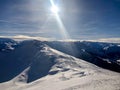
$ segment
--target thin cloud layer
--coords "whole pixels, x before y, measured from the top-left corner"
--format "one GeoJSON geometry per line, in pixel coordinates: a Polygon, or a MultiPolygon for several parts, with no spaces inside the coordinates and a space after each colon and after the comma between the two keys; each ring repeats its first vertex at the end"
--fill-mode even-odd
{"type": "Polygon", "coordinates": [[[31,40],[32,39],[44,41],[55,40],[53,38],[49,38],[39,37],[34,37],[22,35],[19,35],[15,36],[0,36],[0,38],[11,38],[12,39],[21,41],[22,40],[31,40]]]}
{"type": "Polygon", "coordinates": [[[120,43],[120,38],[103,38],[103,39],[91,40],[88,41],[99,42],[103,42],[116,43],[120,43]]]}
{"type": "MultiPolygon", "coordinates": [[[[72,39],[83,39],[87,40],[96,38],[98,39],[103,38],[120,37],[119,35],[120,31],[120,17],[119,19],[120,13],[120,4],[119,0],[109,0],[111,1],[105,0],[58,0],[54,0],[55,4],[59,7],[60,11],[58,14],[62,22],[66,29],[66,31],[69,35],[71,40],[72,39]]],[[[55,38],[59,40],[60,40],[63,34],[64,33],[59,33],[63,30],[60,29],[55,16],[50,10],[51,5],[50,0],[4,0],[0,0],[0,35],[5,36],[10,35],[8,36],[21,35],[33,36],[40,37],[38,36],[49,38],[55,38]]]]}

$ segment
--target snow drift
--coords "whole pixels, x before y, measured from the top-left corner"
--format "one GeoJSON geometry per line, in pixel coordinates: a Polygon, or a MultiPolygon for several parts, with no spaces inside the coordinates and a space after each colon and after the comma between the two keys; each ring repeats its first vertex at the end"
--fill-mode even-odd
{"type": "Polygon", "coordinates": [[[101,90],[100,86],[103,86],[103,89],[109,89],[113,90],[116,89],[120,89],[119,84],[120,84],[119,73],[113,72],[112,71],[114,71],[120,72],[120,62],[119,64],[120,56],[120,48],[119,44],[108,43],[88,42],[82,41],[84,42],[78,42],[80,41],[75,42],[47,41],[30,40],[20,41],[18,42],[11,39],[7,39],[1,38],[0,41],[0,84],[0,89],[2,89],[7,90],[9,87],[9,90],[21,90],[21,88],[26,90],[35,90],[33,89],[39,90],[39,88],[41,88],[40,90],[55,90],[55,88],[59,88],[59,90],[73,90],[86,89],[84,90],[91,88],[91,90],[93,90],[97,89],[101,90]],[[112,70],[110,71],[102,69],[102,68],[106,68],[112,70]],[[109,87],[105,87],[104,84],[110,84],[109,87]],[[108,83],[109,80],[112,83],[108,83]],[[84,79],[86,81],[83,81],[83,77],[84,79]],[[69,83],[69,85],[68,85],[65,83],[69,83]],[[61,86],[62,84],[63,87],[58,87],[61,86]],[[30,84],[25,84],[25,83],[29,83],[30,84]],[[64,86],[63,85],[64,85],[64,84],[68,86],[64,86]],[[81,80],[82,82],[79,81],[81,80]]]}

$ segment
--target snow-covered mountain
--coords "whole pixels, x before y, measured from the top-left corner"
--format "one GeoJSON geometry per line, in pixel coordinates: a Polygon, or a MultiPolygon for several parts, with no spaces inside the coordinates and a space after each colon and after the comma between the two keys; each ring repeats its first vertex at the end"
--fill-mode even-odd
{"type": "Polygon", "coordinates": [[[55,41],[53,42],[44,42],[48,45],[53,48],[65,53],[73,56],[84,60],[92,63],[101,67],[109,69],[120,72],[120,62],[119,64],[120,56],[120,44],[110,43],[94,42],[89,42],[85,41],[79,42],[81,41],[71,42],[61,42],[55,41]]]}
{"type": "Polygon", "coordinates": [[[119,90],[120,88],[120,72],[120,62],[119,64],[120,56],[120,44],[106,43],[88,42],[82,41],[84,42],[75,41],[77,42],[45,41],[31,40],[19,41],[15,41],[11,39],[7,39],[1,38],[0,41],[0,89],[3,90],[56,90],[56,88],[59,90],[102,90],[100,89],[107,90],[119,90]],[[106,68],[111,70],[113,71],[106,70],[107,69],[103,69],[100,67],[106,68]],[[116,72],[112,72],[114,71],[118,71],[116,72]]]}

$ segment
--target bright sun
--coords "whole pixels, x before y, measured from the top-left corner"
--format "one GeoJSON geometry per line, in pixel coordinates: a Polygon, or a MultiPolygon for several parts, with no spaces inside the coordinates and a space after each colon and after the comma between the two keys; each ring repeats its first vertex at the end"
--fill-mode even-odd
{"type": "Polygon", "coordinates": [[[54,5],[54,6],[51,7],[51,11],[56,14],[57,13],[59,12],[59,8],[58,7],[54,5]]]}

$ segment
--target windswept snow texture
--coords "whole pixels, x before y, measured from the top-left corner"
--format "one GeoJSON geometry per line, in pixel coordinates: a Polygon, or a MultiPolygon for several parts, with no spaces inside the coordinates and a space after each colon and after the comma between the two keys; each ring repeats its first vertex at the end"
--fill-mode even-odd
{"type": "Polygon", "coordinates": [[[120,44],[91,42],[85,42],[87,41],[79,42],[80,41],[72,42],[50,41],[44,41],[32,40],[20,41],[18,42],[11,39],[4,38],[0,38],[0,89],[3,90],[57,90],[55,89],[62,90],[114,90],[119,90],[120,88],[120,44]],[[106,68],[107,69],[102,69],[102,68],[106,68]],[[112,72],[114,71],[118,71],[116,72],[112,72]]]}
{"type": "Polygon", "coordinates": [[[79,42],[80,41],[74,42],[59,42],[55,41],[53,42],[44,42],[48,45],[53,48],[65,53],[73,56],[84,60],[94,64],[103,68],[105,68],[115,71],[120,72],[120,65],[119,61],[120,57],[120,46],[119,46],[120,44],[111,43],[107,43],[93,42],[85,42],[87,41],[79,42]]]}

